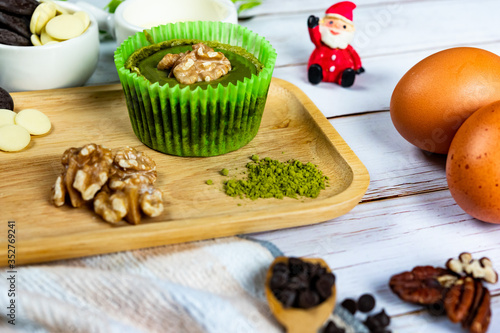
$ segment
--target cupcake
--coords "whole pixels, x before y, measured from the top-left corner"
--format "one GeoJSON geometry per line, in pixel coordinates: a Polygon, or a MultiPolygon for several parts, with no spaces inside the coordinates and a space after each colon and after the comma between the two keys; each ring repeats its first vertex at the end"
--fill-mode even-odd
{"type": "Polygon", "coordinates": [[[276,58],[276,52],[268,41],[244,27],[230,23],[197,21],[163,25],[138,33],[124,41],[115,52],[114,59],[125,96],[129,115],[135,135],[147,146],[163,153],[180,156],[212,156],[224,154],[239,149],[251,141],[257,133],[263,113],[276,58]],[[176,71],[162,68],[158,65],[167,54],[174,56],[196,51],[200,43],[228,59],[231,66],[221,78],[204,80],[201,74],[195,82],[183,83],[171,74],[176,71]]]}

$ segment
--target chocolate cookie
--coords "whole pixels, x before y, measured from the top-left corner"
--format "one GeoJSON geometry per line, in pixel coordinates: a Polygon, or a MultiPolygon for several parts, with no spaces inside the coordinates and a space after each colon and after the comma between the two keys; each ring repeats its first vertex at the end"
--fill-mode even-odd
{"type": "Polygon", "coordinates": [[[0,28],[0,44],[10,45],[17,46],[32,46],[31,41],[27,38],[23,36],[9,30],[0,28]]]}
{"type": "Polygon", "coordinates": [[[7,91],[0,87],[0,109],[3,109],[14,110],[14,104],[13,100],[11,96],[7,91]]]}
{"type": "Polygon", "coordinates": [[[39,2],[35,0],[2,0],[0,3],[0,11],[18,15],[31,16],[36,8],[39,4],[39,2]]]}
{"type": "Polygon", "coordinates": [[[4,28],[14,32],[25,37],[29,39],[31,35],[29,28],[29,21],[27,17],[23,16],[19,16],[7,13],[0,11],[0,28],[4,28]]]}

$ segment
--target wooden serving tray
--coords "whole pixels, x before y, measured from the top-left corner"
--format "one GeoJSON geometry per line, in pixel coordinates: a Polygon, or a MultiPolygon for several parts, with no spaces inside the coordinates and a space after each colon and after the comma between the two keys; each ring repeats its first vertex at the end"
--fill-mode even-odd
{"type": "MultiPolygon", "coordinates": [[[[218,157],[194,158],[168,156],[145,147],[135,136],[130,124],[121,85],[112,85],[16,93],[12,94],[16,111],[27,108],[37,108],[49,116],[54,126],[50,134],[40,137],[33,137],[28,149],[15,153],[0,152],[0,222],[0,248],[7,249],[7,221],[16,221],[16,265],[93,255],[140,248],[271,230],[311,224],[329,220],[346,213],[358,203],[368,187],[370,177],[365,167],[323,115],[303,92],[288,82],[273,78],[262,122],[257,138],[241,149],[218,157]],[[158,174],[157,187],[163,191],[166,208],[161,216],[154,218],[144,218],[141,225],[130,225],[124,222],[114,225],[105,222],[88,207],[73,208],[68,205],[57,208],[50,203],[51,187],[62,170],[60,161],[63,152],[70,147],[79,147],[88,143],[97,143],[112,149],[128,145],[145,152],[156,161],[158,174]],[[262,199],[254,200],[229,197],[223,191],[222,182],[229,177],[241,177],[252,154],[284,161],[292,159],[316,164],[330,179],[330,186],[315,199],[262,199]],[[227,178],[218,173],[225,167],[231,172],[227,178]],[[214,180],[213,186],[205,184],[208,179],[214,180]]],[[[0,252],[0,266],[7,266],[7,250],[0,252]]]]}

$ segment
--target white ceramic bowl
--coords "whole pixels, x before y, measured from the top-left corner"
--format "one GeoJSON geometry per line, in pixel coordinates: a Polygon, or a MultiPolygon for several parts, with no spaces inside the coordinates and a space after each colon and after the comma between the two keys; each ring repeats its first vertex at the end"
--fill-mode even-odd
{"type": "MultiPolygon", "coordinates": [[[[91,22],[87,30],[81,36],[55,44],[40,46],[13,46],[0,44],[0,86],[10,92],[62,88],[80,86],[85,83],[96,69],[99,55],[99,32],[96,20],[89,14],[91,22]]],[[[67,2],[55,1],[62,7],[72,12],[82,10],[79,6],[67,2]]]]}
{"type": "Polygon", "coordinates": [[[110,14],[94,6],[84,2],[77,2],[78,5],[93,13],[99,24],[100,29],[108,32],[116,38],[117,46],[130,36],[149,28],[163,24],[180,22],[185,21],[217,21],[238,24],[237,10],[233,2],[229,0],[128,0],[121,3],[117,8],[114,14],[110,14]]]}

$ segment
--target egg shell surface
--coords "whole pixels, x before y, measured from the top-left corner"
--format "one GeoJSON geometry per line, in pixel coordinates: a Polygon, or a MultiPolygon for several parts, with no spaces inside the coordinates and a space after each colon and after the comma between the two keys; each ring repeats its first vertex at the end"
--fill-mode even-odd
{"type": "Polygon", "coordinates": [[[459,47],[440,51],[422,60],[413,67],[403,76],[394,89],[390,103],[390,112],[392,121],[397,130],[407,141],[424,150],[436,153],[446,154],[453,138],[460,125],[474,112],[483,106],[500,99],[500,56],[482,49],[469,47],[459,47]]]}
{"type": "Polygon", "coordinates": [[[500,223],[500,100],[480,109],[468,118],[457,132],[451,144],[446,165],[446,175],[449,188],[454,199],[463,210],[472,216],[483,221],[493,223],[500,223]]]}

